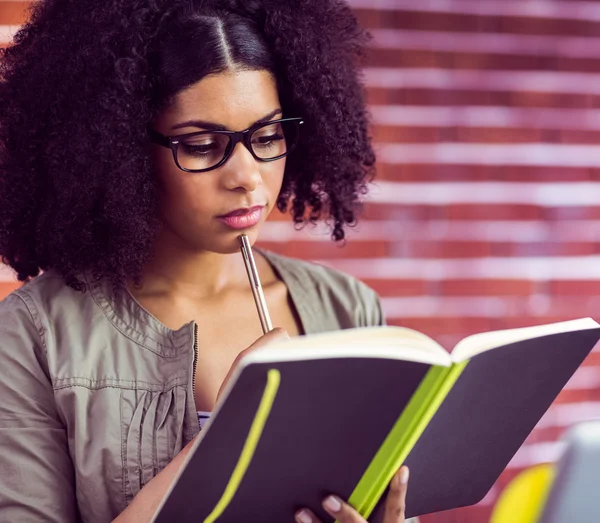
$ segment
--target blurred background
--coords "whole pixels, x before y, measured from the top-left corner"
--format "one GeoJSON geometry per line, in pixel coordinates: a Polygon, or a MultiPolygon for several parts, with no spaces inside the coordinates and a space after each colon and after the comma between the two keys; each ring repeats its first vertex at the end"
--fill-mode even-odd
{"type": "MultiPolygon", "coordinates": [[[[463,336],[483,331],[524,326],[588,316],[600,320],[600,150],[596,145],[600,140],[600,0],[350,0],[360,21],[373,35],[364,72],[378,158],[378,174],[365,207],[363,218],[342,249],[330,242],[325,228],[308,228],[297,232],[285,216],[274,216],[265,227],[261,246],[284,254],[321,262],[357,276],[379,291],[389,323],[419,329],[450,349],[463,336]]],[[[537,463],[554,462],[561,454],[560,436],[576,422],[600,418],[600,349],[595,349],[552,406],[486,498],[476,506],[422,517],[423,523],[487,523],[499,493],[518,472],[537,463]]],[[[6,45],[24,19],[29,2],[0,0],[0,45],[6,45]]],[[[0,266],[0,299],[16,287],[12,274],[0,266]]]]}

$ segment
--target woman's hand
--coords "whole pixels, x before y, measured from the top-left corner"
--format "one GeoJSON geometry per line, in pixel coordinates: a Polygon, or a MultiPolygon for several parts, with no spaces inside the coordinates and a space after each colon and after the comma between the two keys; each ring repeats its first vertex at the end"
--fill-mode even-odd
{"type": "Polygon", "coordinates": [[[269,344],[286,339],[290,339],[288,334],[283,328],[275,328],[262,336],[246,349],[239,353],[230,368],[218,391],[217,398],[218,399],[225,388],[240,360],[242,358],[252,352],[269,344]]]}
{"type": "MultiPolygon", "coordinates": [[[[390,488],[386,502],[384,519],[383,523],[405,523],[405,502],[409,472],[407,467],[402,466],[390,483],[390,488]]],[[[341,523],[367,523],[365,519],[356,512],[352,507],[335,496],[330,496],[323,501],[323,508],[333,517],[341,523]]],[[[304,509],[297,512],[295,516],[297,523],[322,523],[311,510],[304,509]]]]}

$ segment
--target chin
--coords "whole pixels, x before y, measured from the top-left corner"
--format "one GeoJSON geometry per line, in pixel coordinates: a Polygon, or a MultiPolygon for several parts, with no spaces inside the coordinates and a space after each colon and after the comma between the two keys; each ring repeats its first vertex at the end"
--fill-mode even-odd
{"type": "Polygon", "coordinates": [[[198,246],[201,250],[213,252],[221,254],[230,254],[238,252],[240,249],[239,236],[243,234],[247,235],[250,241],[251,245],[254,245],[258,238],[259,232],[259,227],[253,227],[249,229],[232,230],[219,234],[213,234],[209,241],[204,240],[201,246],[198,246]]]}

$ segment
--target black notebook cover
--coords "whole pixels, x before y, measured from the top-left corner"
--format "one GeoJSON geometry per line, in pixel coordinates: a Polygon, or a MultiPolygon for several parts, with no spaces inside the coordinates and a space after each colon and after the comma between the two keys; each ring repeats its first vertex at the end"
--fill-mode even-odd
{"type": "MultiPolygon", "coordinates": [[[[422,363],[376,358],[342,358],[252,364],[244,368],[157,517],[158,523],[203,521],[212,511],[221,497],[239,457],[262,396],[269,368],[278,368],[281,374],[281,383],[271,411],[249,467],[232,500],[217,521],[225,523],[256,521],[267,523],[292,522],[296,509],[309,507],[326,523],[334,520],[321,509],[321,501],[332,492],[347,499],[430,367],[422,363]]],[[[589,329],[523,341],[485,352],[472,358],[404,462],[412,469],[407,501],[407,517],[473,504],[484,496],[533,428],[600,337],[600,329],[589,329]]],[[[370,519],[376,522],[382,518],[383,498],[370,519]]]]}

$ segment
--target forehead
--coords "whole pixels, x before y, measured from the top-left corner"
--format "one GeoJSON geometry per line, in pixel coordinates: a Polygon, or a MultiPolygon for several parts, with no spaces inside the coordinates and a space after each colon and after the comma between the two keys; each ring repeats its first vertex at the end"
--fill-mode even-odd
{"type": "Polygon", "coordinates": [[[208,76],[180,93],[176,96],[173,104],[164,111],[160,118],[165,125],[173,125],[180,122],[192,119],[196,119],[220,124],[232,130],[240,130],[246,128],[280,106],[275,79],[268,71],[230,71],[222,73],[208,76]]]}

